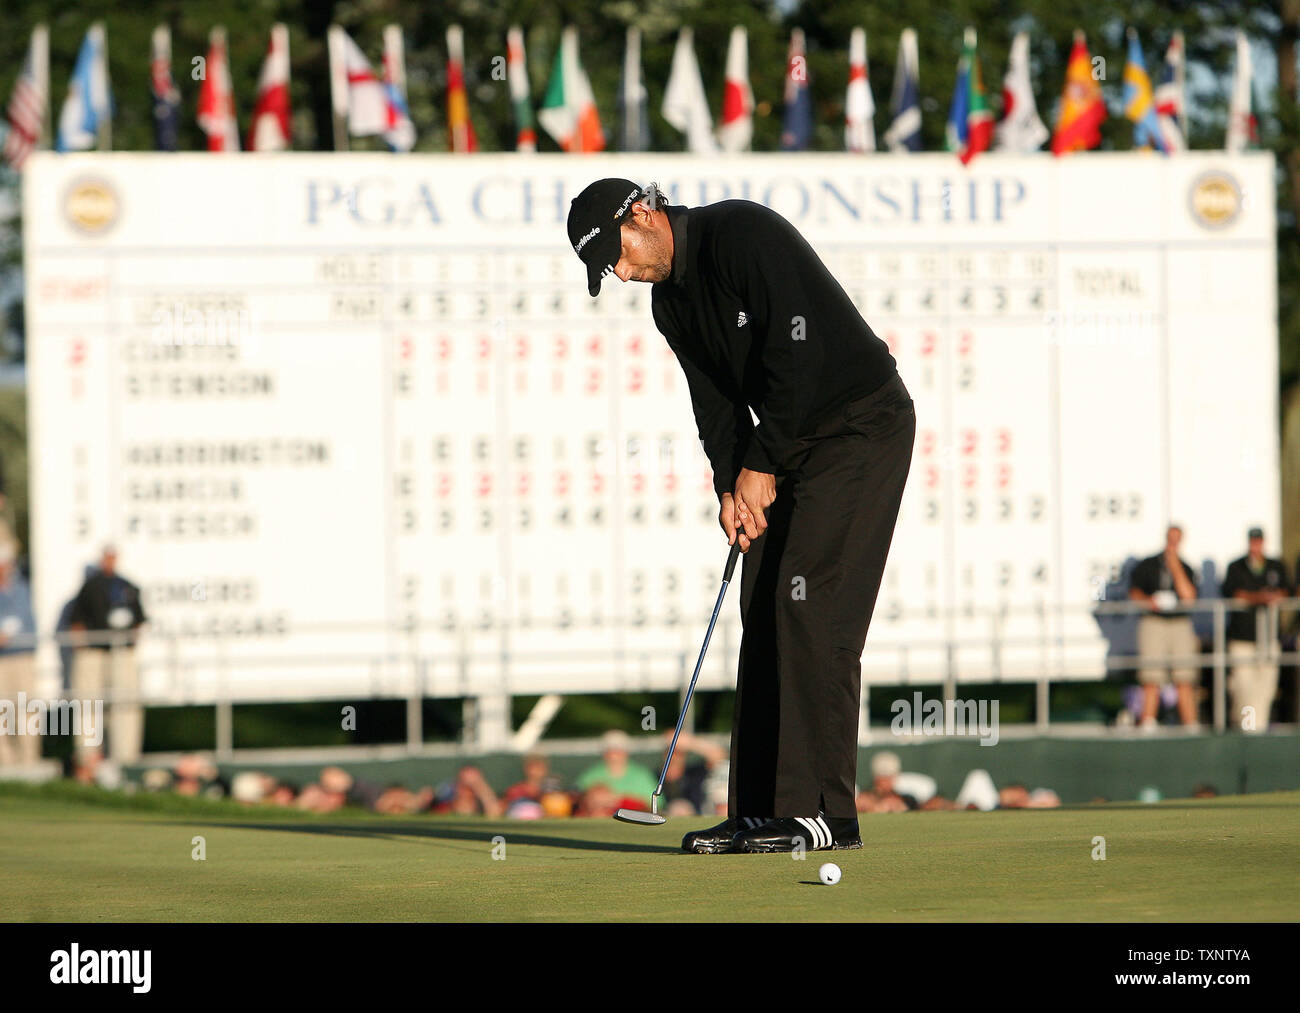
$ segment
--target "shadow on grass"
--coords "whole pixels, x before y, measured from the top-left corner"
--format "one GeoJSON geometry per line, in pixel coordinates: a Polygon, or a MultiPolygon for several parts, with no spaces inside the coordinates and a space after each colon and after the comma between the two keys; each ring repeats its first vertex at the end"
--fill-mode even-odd
{"type": "Polygon", "coordinates": [[[417,837],[491,845],[493,836],[504,836],[508,845],[529,845],[543,847],[628,853],[663,854],[685,854],[676,846],[610,842],[563,836],[521,832],[517,824],[504,824],[497,823],[472,825],[437,823],[386,822],[370,827],[360,824],[299,822],[268,822],[188,821],[164,820],[169,824],[183,822],[188,826],[302,833],[396,841],[417,837]]]}

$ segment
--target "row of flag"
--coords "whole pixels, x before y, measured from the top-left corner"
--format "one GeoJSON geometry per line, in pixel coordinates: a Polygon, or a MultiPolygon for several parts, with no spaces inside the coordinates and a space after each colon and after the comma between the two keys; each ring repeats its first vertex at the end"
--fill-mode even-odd
{"type": "MultiPolygon", "coordinates": [[[[1037,112],[1030,76],[1028,33],[1016,34],[1002,88],[1002,117],[996,121],[980,70],[975,29],[967,28],[945,131],[946,147],[966,163],[984,150],[1035,152],[1049,139],[1055,155],[1097,147],[1107,107],[1083,31],[1076,31],[1055,129],[1049,132],[1037,112]]],[[[516,129],[516,151],[536,151],[538,125],[566,152],[600,152],[613,140],[621,151],[640,151],[649,148],[648,94],[640,70],[641,31],[629,27],[618,101],[620,128],[612,140],[602,127],[591,85],[579,58],[577,28],[565,28],[535,119],[527,72],[523,32],[517,25],[507,31],[506,77],[516,129]]],[[[346,150],[351,137],[380,136],[393,151],[411,151],[416,135],[407,105],[402,31],[396,24],[385,27],[380,73],[342,27],[330,26],[328,40],[335,149],[346,150]]],[[[683,134],[686,149],[695,153],[738,152],[751,148],[755,102],[749,82],[746,29],[736,26],[729,39],[721,117],[715,129],[689,27],[680,29],[661,107],[662,118],[683,134]]],[[[1160,83],[1153,87],[1136,32],[1130,28],[1123,80],[1123,114],[1134,123],[1134,147],[1172,153],[1186,149],[1185,44],[1180,31],[1172,37],[1160,83]]],[[[97,22],[86,32],[58,121],[55,149],[61,151],[111,148],[112,100],[104,25],[97,22]]],[[[275,24],[259,78],[255,108],[243,140],[250,151],[277,151],[291,147],[289,34],[284,24],[275,24]]],[[[48,31],[38,25],[7,109],[6,161],[16,168],[44,138],[48,90],[48,31]]],[[[241,144],[223,28],[211,30],[198,96],[197,119],[210,151],[239,151],[241,144]]],[[[895,152],[920,151],[922,125],[917,35],[910,27],[902,32],[883,146],[895,152]]],[[[849,152],[877,150],[865,31],[856,27],[850,34],[844,136],[849,152]]],[[[813,112],[803,31],[792,30],[785,79],[781,150],[804,150],[812,140],[813,112]]],[[[152,38],[151,86],[157,149],[176,151],[181,98],[171,72],[170,29],[159,25],[152,38]]],[[[456,153],[478,150],[465,86],[463,33],[458,25],[447,29],[447,147],[456,153]]],[[[1252,99],[1250,47],[1243,32],[1237,33],[1235,70],[1225,148],[1236,152],[1257,141],[1252,99]]]]}

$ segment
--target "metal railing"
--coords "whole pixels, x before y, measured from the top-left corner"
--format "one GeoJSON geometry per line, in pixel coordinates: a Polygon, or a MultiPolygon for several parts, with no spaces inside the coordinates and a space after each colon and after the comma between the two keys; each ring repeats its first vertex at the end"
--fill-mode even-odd
{"type": "MultiPolygon", "coordinates": [[[[632,629],[664,638],[660,644],[615,649],[514,650],[509,641],[520,634],[565,632],[579,642],[595,629],[605,636],[628,620],[606,616],[598,626],[492,623],[449,627],[444,623],[359,623],[293,627],[289,637],[379,637],[384,647],[347,653],[320,648],[302,653],[233,651],[235,638],[212,633],[182,633],[145,627],[139,641],[153,649],[138,658],[139,684],[152,683],[153,691],[124,693],[111,685],[104,689],[105,704],[154,706],[205,703],[216,708],[216,753],[225,759],[233,756],[233,708],[236,704],[315,699],[406,699],[408,753],[424,753],[421,702],[427,698],[465,698],[470,702],[462,748],[475,750],[511,748],[510,697],[540,693],[685,691],[698,647],[693,623],[641,617],[632,629]],[[335,694],[252,691],[233,676],[242,667],[263,672],[280,667],[345,670],[335,694]],[[513,665],[558,663],[569,666],[584,662],[596,667],[611,661],[621,674],[612,677],[564,678],[547,685],[511,677],[513,665]],[[218,672],[208,691],[196,691],[193,678],[198,671],[218,672]],[[429,650],[424,640],[432,636],[455,641],[443,650],[429,650]]],[[[1152,609],[1135,601],[1100,601],[1089,604],[1059,607],[1042,602],[1031,605],[899,610],[885,623],[877,613],[863,656],[863,733],[871,734],[865,710],[871,685],[941,685],[944,699],[954,699],[960,683],[1036,683],[1034,731],[1050,735],[1050,690],[1054,682],[1096,680],[1145,666],[1138,654],[1117,650],[1116,637],[1102,628],[1101,618],[1137,620],[1152,609]],[[939,627],[976,623],[988,630],[982,635],[937,635],[896,639],[894,627],[907,623],[939,627]],[[978,650],[988,661],[963,668],[962,651],[978,650]],[[1033,630],[1012,636],[1007,627],[1033,619],[1033,630]],[[928,667],[916,665],[915,656],[928,654],[942,660],[928,667]],[[1019,669],[1006,666],[1005,659],[1020,651],[1019,669]],[[1097,630],[1084,633],[1084,621],[1091,621],[1097,630]]],[[[1283,650],[1281,634],[1300,612],[1299,596],[1256,607],[1225,599],[1203,599],[1179,607],[1190,615],[1208,617],[1208,650],[1183,657],[1161,657],[1160,666],[1211,668],[1212,728],[1221,733],[1227,730],[1227,673],[1233,664],[1245,661],[1300,666],[1300,650],[1283,650]],[[1256,649],[1253,658],[1228,653],[1228,614],[1258,609],[1256,649]]],[[[106,644],[111,654],[129,648],[130,633],[61,632],[9,637],[8,648],[47,648],[33,692],[43,687],[51,698],[66,697],[64,668],[54,660],[57,651],[106,644]]],[[[734,683],[733,659],[740,632],[739,618],[720,620],[702,689],[729,689],[734,683]]]]}

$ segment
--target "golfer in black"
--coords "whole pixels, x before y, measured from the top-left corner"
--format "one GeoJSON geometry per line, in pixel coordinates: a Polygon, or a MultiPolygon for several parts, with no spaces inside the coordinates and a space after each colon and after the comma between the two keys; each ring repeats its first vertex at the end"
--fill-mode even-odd
{"type": "Polygon", "coordinates": [[[800,233],[778,214],[757,203],[735,199],[695,208],[668,205],[654,184],[644,188],[622,178],[591,183],[572,203],[567,223],[570,242],[587,267],[589,293],[598,296],[603,275],[651,283],[653,316],[686,375],[701,442],[712,466],[723,531],[745,552],[741,586],[742,638],[731,749],[728,819],[718,826],[686,835],[682,848],[695,852],[816,850],[861,847],[855,800],[860,661],[911,462],[916,427],[913,402],[897,373],[896,362],[800,233]]]}

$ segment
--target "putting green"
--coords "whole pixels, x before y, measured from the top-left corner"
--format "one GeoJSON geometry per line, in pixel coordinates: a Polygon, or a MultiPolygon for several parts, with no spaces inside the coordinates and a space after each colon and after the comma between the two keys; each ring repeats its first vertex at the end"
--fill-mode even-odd
{"type": "Polygon", "coordinates": [[[686,855],[677,850],[682,833],[713,821],[677,818],[660,827],[635,827],[611,820],[497,821],[434,817],[391,818],[364,814],[322,817],[182,799],[120,801],[90,790],[0,787],[0,918],[9,921],[496,921],[537,920],[1236,921],[1300,919],[1300,792],[1030,811],[919,813],[863,817],[862,851],[809,854],[802,862],[785,855],[686,855]],[[817,867],[827,860],[839,864],[844,878],[833,888],[817,882],[817,867]],[[1105,837],[1105,860],[1094,860],[1096,837],[1105,837]],[[203,837],[205,860],[194,860],[195,837],[203,837]]]}

